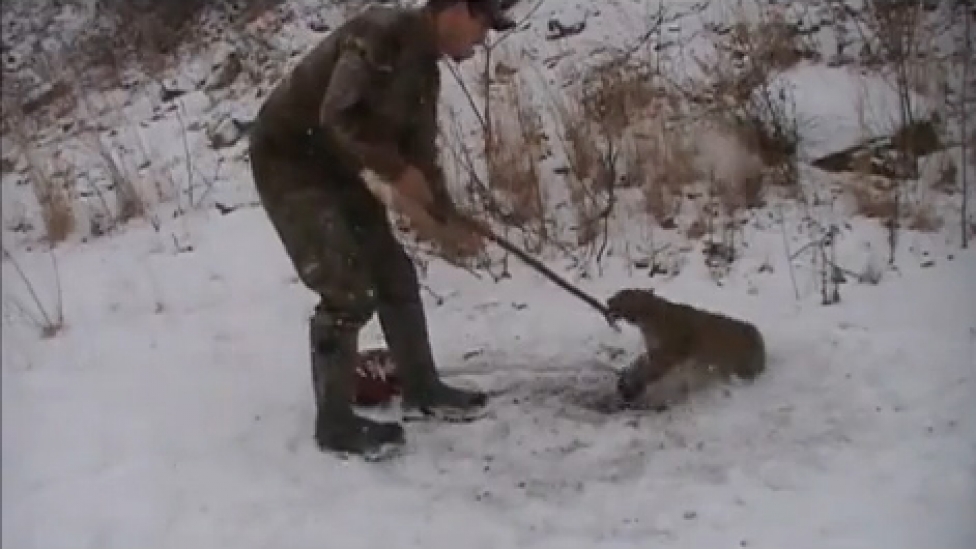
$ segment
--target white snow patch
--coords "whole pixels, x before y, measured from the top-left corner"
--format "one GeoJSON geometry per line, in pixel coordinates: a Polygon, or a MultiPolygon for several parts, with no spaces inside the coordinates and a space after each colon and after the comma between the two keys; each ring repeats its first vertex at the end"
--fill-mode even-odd
{"type": "MultiPolygon", "coordinates": [[[[798,122],[800,134],[800,155],[803,160],[813,160],[873,138],[891,135],[901,126],[899,94],[892,81],[876,74],[863,74],[853,68],[802,64],[779,75],[768,87],[775,97],[782,93],[791,104],[789,111],[798,122]]],[[[932,113],[931,103],[913,92],[910,103],[916,120],[922,120],[932,113]]]]}
{"type": "MultiPolygon", "coordinates": [[[[713,285],[699,266],[666,283],[617,267],[584,287],[601,296],[626,286],[653,286],[663,295],[751,320],[765,332],[771,352],[770,371],[754,384],[705,393],[664,414],[629,412],[608,415],[598,410],[613,391],[615,369],[642,348],[633,330],[616,335],[591,311],[530,272],[516,266],[513,279],[496,285],[436,264],[426,282],[447,300],[441,307],[427,301],[435,353],[448,380],[500,391],[492,417],[468,425],[408,424],[410,454],[376,466],[319,453],[311,440],[312,412],[306,333],[313,296],[297,283],[263,213],[249,208],[224,217],[196,215],[166,224],[160,233],[136,228],[117,237],[58,251],[68,327],[57,338],[42,340],[14,318],[3,329],[3,546],[128,548],[152,540],[153,547],[304,547],[322,544],[350,547],[432,547],[538,547],[701,547],[705,546],[899,548],[967,549],[976,540],[971,510],[976,508],[976,421],[970,411],[976,380],[976,305],[973,301],[976,254],[960,254],[929,269],[910,268],[877,287],[844,285],[842,304],[823,308],[811,297],[795,300],[784,262],[764,278],[759,295],[749,295],[745,268],[724,287],[713,285]],[[611,361],[603,353],[606,344],[624,349],[625,356],[611,361]],[[195,248],[176,254],[170,232],[195,248]]],[[[18,259],[29,274],[50,272],[46,255],[19,253],[18,259]]],[[[375,322],[364,335],[364,347],[382,341],[375,322]]],[[[780,238],[773,232],[752,240],[760,250],[780,238]]],[[[49,296],[52,278],[37,278],[40,291],[49,296]]],[[[5,262],[4,281],[14,279],[5,262]]]]}

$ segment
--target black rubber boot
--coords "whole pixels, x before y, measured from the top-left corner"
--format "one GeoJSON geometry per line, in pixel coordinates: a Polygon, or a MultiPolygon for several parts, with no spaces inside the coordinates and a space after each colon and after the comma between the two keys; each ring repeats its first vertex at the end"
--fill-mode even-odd
{"type": "Polygon", "coordinates": [[[380,304],[378,311],[380,323],[391,355],[398,368],[398,374],[402,381],[402,407],[405,420],[433,418],[449,421],[471,421],[484,415],[488,399],[484,392],[460,389],[444,384],[437,373],[432,354],[424,310],[421,302],[408,302],[396,305],[380,304]]]}
{"type": "Polygon", "coordinates": [[[382,459],[396,453],[405,441],[403,428],[399,423],[379,422],[356,415],[352,408],[355,368],[358,355],[358,326],[344,326],[318,311],[310,323],[310,337],[312,361],[312,375],[317,408],[317,412],[314,437],[321,450],[360,455],[369,460],[382,459]]]}

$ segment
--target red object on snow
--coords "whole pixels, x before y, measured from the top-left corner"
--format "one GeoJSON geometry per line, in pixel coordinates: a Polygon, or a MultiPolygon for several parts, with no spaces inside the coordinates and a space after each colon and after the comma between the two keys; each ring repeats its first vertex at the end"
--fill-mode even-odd
{"type": "Polygon", "coordinates": [[[389,403],[393,397],[399,395],[401,391],[401,383],[396,371],[396,366],[388,350],[384,348],[362,350],[359,354],[359,362],[356,372],[356,377],[354,401],[357,406],[371,407],[389,403]]]}

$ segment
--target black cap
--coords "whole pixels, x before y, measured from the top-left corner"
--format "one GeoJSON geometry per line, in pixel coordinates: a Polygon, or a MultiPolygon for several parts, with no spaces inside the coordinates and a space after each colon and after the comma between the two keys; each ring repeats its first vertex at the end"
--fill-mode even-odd
{"type": "Polygon", "coordinates": [[[488,16],[489,21],[489,25],[492,30],[500,32],[510,30],[516,26],[515,21],[508,16],[505,12],[515,4],[517,0],[468,0],[468,4],[472,9],[480,11],[488,16]]]}

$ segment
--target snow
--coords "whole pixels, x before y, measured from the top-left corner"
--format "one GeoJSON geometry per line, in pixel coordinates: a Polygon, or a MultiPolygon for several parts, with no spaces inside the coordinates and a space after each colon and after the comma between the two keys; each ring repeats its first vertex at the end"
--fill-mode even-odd
{"type": "MultiPolygon", "coordinates": [[[[316,299],[298,281],[265,215],[256,206],[243,141],[222,150],[210,149],[205,130],[227,116],[249,119],[260,105],[259,93],[244,82],[217,92],[196,89],[223,48],[215,47],[161,79],[188,92],[167,104],[154,83],[131,92],[98,92],[80,102],[76,128],[62,131],[63,118],[37,132],[33,153],[89,193],[106,179],[102,150],[110,152],[153,206],[149,217],[85,239],[85,219],[100,207],[77,200],[81,230],[48,253],[28,225],[41,229],[21,167],[3,175],[4,243],[2,369],[2,546],[29,549],[142,547],[490,547],[494,548],[661,547],[971,549],[976,543],[976,420],[976,253],[959,249],[958,195],[929,190],[942,155],[963,163],[958,147],[933,156],[920,190],[947,221],[941,232],[900,231],[896,262],[887,266],[887,233],[878,222],[849,216],[843,199],[832,201],[838,178],[801,163],[799,188],[807,203],[770,199],[768,207],[748,212],[737,241],[740,256],[722,277],[705,268],[700,243],[685,243],[677,232],[628,224],[643,205],[622,203],[609,258],[583,278],[567,258],[549,250],[550,265],[602,299],[624,287],[652,287],[665,297],[754,322],[764,334],[770,354],[769,370],[753,383],[714,388],[659,414],[645,410],[609,411],[617,371],[644,347],[632,327],[616,333],[594,312],[512,259],[511,278],[497,282],[433,261],[423,280],[434,351],[447,381],[489,389],[494,396],[491,416],[472,424],[407,423],[408,452],[392,462],[369,464],[322,453],[315,447],[306,322],[316,299]],[[819,268],[808,245],[836,226],[837,264],[847,270],[839,304],[821,305],[819,268]],[[66,326],[51,338],[38,335],[36,304],[16,268],[25,272],[46,312],[62,307],[66,326]],[[669,274],[653,276],[633,264],[653,255],[669,274]],[[876,286],[855,280],[867,270],[881,275],[876,286]],[[216,202],[234,210],[225,216],[210,206],[216,202]]],[[[640,37],[657,4],[608,0],[606,7],[547,0],[519,4],[515,16],[529,18],[498,53],[541,87],[576,81],[581,69],[611,48],[626,49],[640,37]],[[545,41],[549,18],[587,26],[574,37],[545,41]]],[[[794,97],[804,161],[890,131],[898,101],[884,79],[843,68],[803,63],[778,75],[794,97]]],[[[672,65],[707,49],[700,39],[707,19],[723,20],[722,5],[674,0],[660,42],[679,42],[672,65]]],[[[332,22],[337,9],[295,0],[286,5],[296,20],[273,38],[282,71],[319,35],[305,27],[306,15],[332,22]]],[[[720,135],[702,134],[699,148],[718,178],[738,179],[754,159],[720,135]]],[[[461,89],[445,69],[445,104],[460,108],[462,136],[476,124],[461,89]]],[[[64,36],[75,36],[85,24],[70,7],[60,9],[64,36]]],[[[375,321],[363,332],[363,348],[383,344],[375,321]]],[[[461,71],[473,83],[483,69],[477,61],[461,71]]],[[[15,39],[17,53],[33,47],[36,38],[15,39]]],[[[362,413],[396,418],[397,408],[362,413]]],[[[24,3],[35,19],[41,4],[24,3]]],[[[556,150],[544,170],[561,162],[556,150]]]]}
{"type": "MultiPolygon", "coordinates": [[[[782,92],[793,105],[790,112],[798,122],[801,158],[815,160],[833,152],[854,146],[874,138],[892,135],[901,125],[899,94],[890,80],[876,74],[864,74],[850,67],[829,67],[813,64],[802,64],[781,74],[768,88],[776,95],[782,92]]],[[[932,112],[932,105],[917,94],[911,93],[911,112],[915,119],[925,120],[932,112]]]]}
{"type": "MultiPolygon", "coordinates": [[[[263,214],[250,208],[225,216],[194,214],[161,229],[135,228],[117,237],[57,251],[68,327],[55,338],[38,340],[24,325],[5,326],[3,342],[3,545],[10,547],[130,547],[151,541],[154,547],[306,547],[323,543],[349,547],[450,547],[574,547],[703,546],[891,548],[929,546],[964,549],[976,539],[971,511],[976,507],[976,419],[970,412],[976,381],[976,255],[929,248],[936,266],[891,272],[880,286],[844,285],[842,303],[823,308],[809,291],[796,300],[782,259],[754,293],[746,271],[719,287],[699,268],[665,282],[617,266],[584,286],[601,296],[628,286],[651,286],[665,296],[752,320],[763,330],[770,348],[770,370],[754,384],[707,392],[661,415],[640,410],[606,414],[600,408],[613,389],[612,369],[626,362],[605,357],[604,346],[620,346],[629,356],[642,349],[632,329],[616,335],[599,316],[521,267],[510,280],[495,284],[437,263],[424,281],[446,300],[439,306],[427,299],[436,354],[447,379],[499,391],[491,417],[468,425],[408,423],[409,453],[395,461],[371,465],[321,453],[314,447],[305,322],[315,299],[294,278],[263,214]],[[181,235],[194,251],[177,253],[171,235],[181,235]]],[[[27,273],[50,273],[50,259],[41,253],[17,257],[27,273]]],[[[749,239],[760,247],[778,242],[773,231],[749,239]]],[[[381,341],[375,323],[364,333],[364,347],[381,341]]],[[[16,279],[4,264],[5,290],[16,279]]]]}

